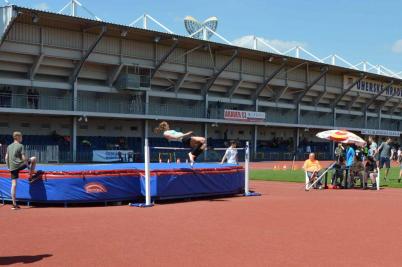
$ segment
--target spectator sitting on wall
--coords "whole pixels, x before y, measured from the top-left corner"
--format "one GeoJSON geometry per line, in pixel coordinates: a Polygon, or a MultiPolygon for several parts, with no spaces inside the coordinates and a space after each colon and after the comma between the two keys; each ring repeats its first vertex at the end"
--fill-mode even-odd
{"type": "MultiPolygon", "coordinates": [[[[310,153],[309,156],[309,157],[304,163],[303,168],[306,172],[309,179],[309,183],[312,184],[320,175],[321,170],[322,168],[318,160],[316,160],[315,155],[314,153],[310,153]]],[[[320,182],[317,182],[314,187],[316,189],[322,189],[322,186],[320,182]]]]}

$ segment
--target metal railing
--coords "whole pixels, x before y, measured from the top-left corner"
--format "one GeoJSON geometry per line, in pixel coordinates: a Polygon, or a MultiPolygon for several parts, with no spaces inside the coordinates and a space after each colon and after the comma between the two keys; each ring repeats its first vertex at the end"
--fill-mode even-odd
{"type": "MultiPolygon", "coordinates": [[[[134,96],[126,94],[126,95],[117,94],[115,95],[106,95],[98,97],[82,95],[77,98],[77,111],[111,113],[134,114],[145,114],[145,101],[140,97],[138,98],[134,96]]],[[[34,95],[22,94],[14,94],[3,92],[0,95],[0,108],[14,108],[27,109],[54,110],[73,111],[73,102],[71,96],[54,96],[43,94],[34,95]]],[[[205,118],[205,107],[202,103],[198,102],[193,105],[171,104],[163,104],[150,102],[148,112],[149,115],[161,115],[196,118],[205,118]]],[[[268,110],[265,122],[296,123],[296,114],[271,114],[268,110]]],[[[341,117],[337,119],[337,127],[353,127],[364,128],[362,120],[355,120],[341,117]]],[[[325,117],[318,119],[313,116],[311,117],[302,117],[302,123],[308,123],[319,126],[331,125],[325,117]]],[[[225,108],[210,108],[206,113],[206,118],[217,119],[224,119],[224,112],[225,108]]],[[[396,130],[401,129],[402,125],[398,127],[391,123],[382,124],[384,129],[389,130],[396,130]]],[[[378,129],[378,121],[370,119],[366,128],[378,129]]]]}
{"type": "Polygon", "coordinates": [[[150,103],[149,106],[149,114],[154,115],[160,115],[175,116],[186,117],[203,118],[204,116],[204,107],[201,105],[197,104],[192,106],[186,105],[172,105],[156,103],[150,103]]]}
{"type": "MultiPolygon", "coordinates": [[[[281,152],[267,152],[257,151],[257,152],[254,157],[256,161],[290,161],[294,159],[297,160],[305,160],[309,157],[309,153],[301,153],[281,152]]],[[[315,152],[317,160],[331,160],[333,159],[333,155],[331,153],[327,152],[315,152]]]]}
{"type": "Polygon", "coordinates": [[[37,109],[48,110],[72,110],[72,102],[71,97],[61,96],[52,96],[40,94],[40,95],[15,94],[5,93],[0,93],[0,107],[7,108],[37,109]]]}

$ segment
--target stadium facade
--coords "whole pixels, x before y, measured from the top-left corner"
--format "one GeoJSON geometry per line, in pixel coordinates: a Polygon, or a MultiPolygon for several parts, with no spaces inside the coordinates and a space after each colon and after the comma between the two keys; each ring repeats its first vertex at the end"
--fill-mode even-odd
{"type": "MultiPolygon", "coordinates": [[[[252,141],[255,157],[262,143],[274,138],[293,141],[291,150],[296,149],[302,140],[316,141],[313,136],[321,129],[342,128],[360,132],[394,136],[399,140],[401,131],[402,85],[400,79],[321,63],[181,36],[14,6],[1,7],[0,74],[0,135],[9,135],[14,129],[22,130],[25,134],[38,136],[54,134],[71,137],[71,156],[74,161],[80,148],[82,137],[133,137],[143,141],[145,137],[157,137],[152,130],[160,120],[171,121],[175,127],[191,130],[214,140],[235,139],[252,141]],[[252,118],[232,118],[230,111],[249,111],[252,118]]],[[[134,149],[141,150],[140,140],[134,149]]],[[[328,147],[322,150],[333,150],[328,147]]]]}

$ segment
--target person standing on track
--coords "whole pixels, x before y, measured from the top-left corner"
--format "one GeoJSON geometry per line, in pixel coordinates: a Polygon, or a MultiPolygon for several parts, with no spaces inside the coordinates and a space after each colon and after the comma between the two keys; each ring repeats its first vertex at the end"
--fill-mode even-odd
{"type": "Polygon", "coordinates": [[[348,186],[348,181],[350,181],[350,169],[353,164],[355,157],[355,151],[352,144],[348,144],[350,145],[347,145],[346,154],[346,173],[345,182],[346,184],[345,189],[346,189],[351,185],[349,184],[348,186]]]}
{"type": "Polygon", "coordinates": [[[400,183],[402,178],[402,146],[400,146],[397,152],[397,159],[400,166],[400,171],[398,181],[398,183],[400,183]]]}
{"type": "Polygon", "coordinates": [[[33,176],[35,170],[36,162],[36,158],[32,157],[28,159],[25,154],[24,146],[21,144],[22,140],[22,133],[17,131],[13,133],[14,142],[8,146],[6,154],[5,159],[6,164],[11,174],[12,184],[11,189],[12,205],[12,209],[16,210],[20,208],[16,202],[16,191],[17,181],[19,177],[19,171],[29,168],[29,182],[32,183],[37,177],[33,176]]]}
{"type": "Polygon", "coordinates": [[[392,141],[390,137],[388,137],[379,147],[376,152],[376,154],[379,154],[380,158],[380,162],[379,167],[381,170],[384,166],[385,164],[386,170],[384,178],[384,181],[386,181],[388,177],[389,172],[391,163],[391,150],[392,146],[391,145],[391,141],[392,141]]]}
{"type": "Polygon", "coordinates": [[[173,130],[171,130],[169,125],[166,121],[162,121],[159,125],[155,130],[155,132],[163,133],[164,138],[165,138],[169,141],[175,141],[182,142],[183,146],[193,149],[188,154],[191,165],[193,165],[198,156],[203,153],[206,148],[206,139],[203,137],[195,136],[192,131],[186,133],[180,132],[173,130]]]}
{"type": "Polygon", "coordinates": [[[222,165],[225,161],[225,160],[230,164],[238,164],[238,160],[237,155],[238,155],[237,146],[236,142],[232,140],[231,142],[230,140],[230,145],[227,149],[222,159],[221,163],[222,165]]]}

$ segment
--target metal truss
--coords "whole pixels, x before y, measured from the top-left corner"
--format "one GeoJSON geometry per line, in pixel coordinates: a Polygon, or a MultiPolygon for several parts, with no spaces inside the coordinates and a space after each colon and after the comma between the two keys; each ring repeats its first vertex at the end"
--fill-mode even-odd
{"type": "Polygon", "coordinates": [[[285,68],[287,64],[287,60],[283,60],[285,61],[272,73],[265,79],[263,83],[258,86],[255,92],[252,97],[254,100],[258,98],[262,92],[271,80],[275,78],[276,75],[280,73],[281,70],[285,68]]]}
{"type": "Polygon", "coordinates": [[[98,35],[94,42],[91,45],[86,51],[84,55],[83,55],[81,59],[75,67],[72,74],[70,78],[70,82],[74,82],[76,81],[81,70],[83,65],[89,56],[93,51],[102,38],[106,32],[107,31],[107,27],[105,25],[101,25],[101,31],[98,35]]]}
{"type": "Polygon", "coordinates": [[[230,98],[234,95],[237,90],[241,85],[243,81],[242,79],[239,80],[234,82],[233,86],[227,91],[226,96],[226,97],[230,98]]]}
{"type": "Polygon", "coordinates": [[[30,80],[34,80],[36,74],[44,58],[45,57],[43,53],[41,53],[36,59],[30,70],[29,75],[30,80]]]}
{"type": "Polygon", "coordinates": [[[179,43],[177,38],[174,38],[174,42],[169,49],[158,62],[151,73],[151,79],[153,78],[156,73],[162,65],[167,59],[174,51],[177,48],[178,44],[179,43]]]}
{"type": "Polygon", "coordinates": [[[351,101],[349,102],[347,106],[347,110],[351,111],[349,110],[351,110],[353,106],[359,98],[360,96],[360,95],[358,92],[356,95],[352,97],[351,101]]]}
{"type": "Polygon", "coordinates": [[[63,13],[69,6],[71,9],[70,13],[72,17],[73,16],[77,16],[77,8],[78,6],[85,10],[86,12],[97,20],[100,21],[102,21],[102,19],[101,19],[97,16],[91,11],[79,2],[80,1],[75,0],[71,0],[58,12],[59,14],[63,13]]]}
{"type": "Polygon", "coordinates": [[[220,67],[213,75],[214,76],[209,77],[207,84],[204,86],[203,90],[203,94],[207,94],[207,93],[214,83],[221,73],[236,59],[239,53],[238,49],[235,49],[235,50],[229,60],[226,61],[225,64],[220,67]]]}
{"type": "Polygon", "coordinates": [[[366,104],[364,107],[365,111],[367,111],[369,107],[373,104],[375,100],[387,90],[393,85],[394,81],[392,79],[392,81],[382,88],[377,94],[370,98],[370,99],[366,104]]]}
{"type": "Polygon", "coordinates": [[[306,88],[299,96],[296,102],[296,104],[299,104],[303,98],[310,90],[313,86],[317,83],[326,75],[329,70],[328,66],[327,68],[326,66],[321,72],[319,76],[309,84],[308,84],[306,88]]]}
{"type": "Polygon", "coordinates": [[[334,101],[332,104],[332,108],[335,108],[337,105],[348,92],[358,83],[362,80],[367,78],[367,76],[362,74],[361,73],[361,77],[359,77],[356,81],[351,84],[345,89],[343,91],[334,101]]]}

